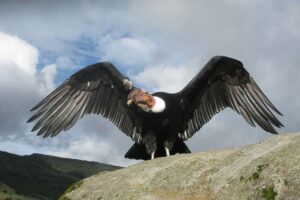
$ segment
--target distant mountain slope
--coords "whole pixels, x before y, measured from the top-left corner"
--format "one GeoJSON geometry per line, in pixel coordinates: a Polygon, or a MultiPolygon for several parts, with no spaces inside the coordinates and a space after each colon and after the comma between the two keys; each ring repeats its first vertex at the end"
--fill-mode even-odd
{"type": "Polygon", "coordinates": [[[95,162],[91,162],[57,157],[38,154],[34,154],[27,156],[20,156],[5,152],[0,151],[0,181],[14,189],[17,194],[34,197],[38,199],[45,200],[57,199],[71,184],[78,181],[83,178],[96,174],[102,171],[111,171],[121,168],[119,167],[95,162]]]}

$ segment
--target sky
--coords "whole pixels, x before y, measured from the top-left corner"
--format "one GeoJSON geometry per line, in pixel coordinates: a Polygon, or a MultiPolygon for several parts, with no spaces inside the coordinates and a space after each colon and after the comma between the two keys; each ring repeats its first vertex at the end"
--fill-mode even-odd
{"type": "MultiPolygon", "coordinates": [[[[212,56],[223,55],[235,58],[243,62],[245,67],[272,102],[285,115],[278,118],[286,127],[278,130],[280,134],[296,132],[300,131],[300,119],[298,115],[300,108],[300,83],[299,79],[300,67],[300,2],[296,0],[244,0],[204,1],[180,0],[148,1],[144,0],[120,1],[109,0],[95,1],[91,0],[63,1],[32,1],[0,0],[0,150],[22,155],[34,153],[40,153],[72,158],[96,161],[125,166],[138,162],[133,160],[125,159],[124,155],[134,142],[105,118],[94,115],[84,117],[72,129],[53,138],[43,138],[30,131],[33,125],[25,123],[31,114],[29,110],[71,74],[88,65],[102,61],[110,61],[116,66],[138,86],[153,92],[157,91],[176,92],[183,88],[212,56]]],[[[205,151],[251,144],[272,136],[258,127],[254,128],[248,125],[243,118],[228,108],[214,117],[186,143],[193,152],[205,151]]]]}

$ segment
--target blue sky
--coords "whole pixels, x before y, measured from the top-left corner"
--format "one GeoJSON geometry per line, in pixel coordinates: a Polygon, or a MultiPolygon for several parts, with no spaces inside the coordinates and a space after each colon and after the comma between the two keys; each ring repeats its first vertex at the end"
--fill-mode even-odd
{"type": "MultiPolygon", "coordinates": [[[[32,125],[24,123],[30,115],[28,110],[60,83],[77,70],[90,64],[101,61],[110,61],[139,86],[143,87],[151,91],[163,90],[169,92],[175,92],[183,88],[213,55],[225,55],[241,60],[247,69],[266,94],[285,116],[279,118],[286,126],[279,133],[297,132],[300,128],[298,113],[300,106],[299,69],[300,35],[300,3],[296,0],[279,1],[270,0],[262,1],[256,0],[192,1],[175,0],[157,1],[105,1],[79,0],[70,2],[46,1],[0,1],[0,149],[19,154],[29,154],[34,152],[126,165],[133,162],[122,157],[134,142],[120,132],[107,120],[99,116],[88,116],[81,120],[74,128],[52,139],[43,139],[30,132],[32,125]]],[[[271,136],[259,128],[252,128],[239,116],[231,110],[226,110],[217,115],[192,138],[187,143],[194,152],[254,143],[271,136]]]]}

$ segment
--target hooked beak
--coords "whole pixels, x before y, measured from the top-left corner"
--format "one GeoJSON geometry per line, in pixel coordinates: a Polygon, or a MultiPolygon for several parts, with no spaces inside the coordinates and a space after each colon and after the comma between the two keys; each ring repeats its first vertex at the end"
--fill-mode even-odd
{"type": "Polygon", "coordinates": [[[128,99],[127,104],[129,106],[135,101],[132,99],[128,99]]]}

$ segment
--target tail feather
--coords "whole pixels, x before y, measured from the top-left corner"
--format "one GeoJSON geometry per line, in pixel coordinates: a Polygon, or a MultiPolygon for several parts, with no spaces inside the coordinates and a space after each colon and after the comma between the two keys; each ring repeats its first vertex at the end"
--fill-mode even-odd
{"type": "Polygon", "coordinates": [[[191,153],[191,152],[185,143],[181,140],[177,140],[174,145],[172,151],[171,150],[170,154],[173,155],[177,153],[191,153]]]}
{"type": "Polygon", "coordinates": [[[128,151],[125,155],[125,158],[134,159],[138,159],[149,160],[151,158],[149,154],[147,154],[145,146],[146,145],[140,144],[135,143],[128,151]]]}
{"type": "MultiPolygon", "coordinates": [[[[146,148],[144,144],[139,144],[135,143],[128,151],[125,155],[125,158],[134,159],[150,160],[151,158],[151,156],[146,152],[146,148]]],[[[181,140],[177,140],[174,144],[174,145],[170,153],[172,155],[176,154],[177,153],[191,153],[191,152],[184,142],[181,140]]],[[[158,146],[158,147],[155,153],[155,158],[158,157],[162,157],[166,156],[165,150],[163,146],[158,146]]]]}

